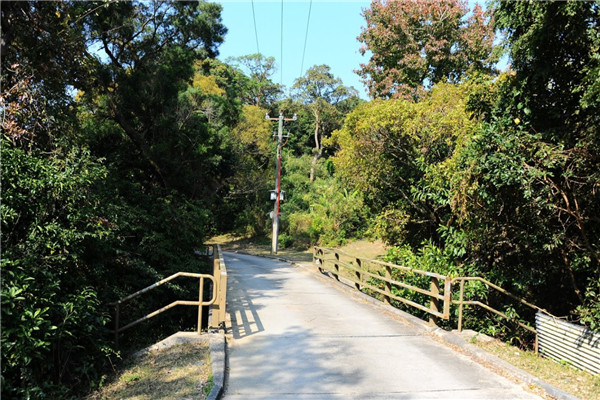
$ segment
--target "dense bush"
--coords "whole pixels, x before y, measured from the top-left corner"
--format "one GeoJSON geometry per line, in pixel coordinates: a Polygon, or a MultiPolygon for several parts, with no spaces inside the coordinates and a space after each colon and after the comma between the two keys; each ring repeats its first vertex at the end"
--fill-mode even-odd
{"type": "MultiPolygon", "coordinates": [[[[179,270],[198,271],[208,267],[194,258],[193,251],[206,237],[213,227],[211,211],[217,192],[230,172],[232,160],[225,138],[238,118],[240,105],[231,86],[219,91],[208,85],[194,85],[195,61],[213,57],[225,31],[220,21],[220,5],[197,2],[110,2],[9,2],[2,5],[2,146],[2,396],[8,398],[72,398],[101,383],[116,356],[108,326],[112,319],[106,304],[179,270]],[[89,47],[102,43],[106,57],[101,57],[89,47]]],[[[176,283],[167,287],[167,291],[131,304],[128,312],[136,318],[172,300],[173,295],[189,299],[189,292],[197,293],[197,284],[176,283]]],[[[171,320],[157,321],[158,328],[185,329],[191,326],[185,317],[176,314],[171,320]]],[[[221,75],[207,81],[222,82],[227,69],[221,75]]]]}
{"type": "Polygon", "coordinates": [[[49,393],[64,396],[70,395],[69,387],[91,388],[100,382],[103,364],[114,354],[107,341],[107,330],[105,326],[109,319],[99,297],[103,271],[97,267],[115,240],[114,224],[107,219],[95,190],[106,175],[106,169],[86,151],[73,149],[65,158],[47,158],[28,154],[3,139],[2,146],[3,187],[2,214],[2,380],[2,395],[11,398],[40,398],[49,393]]]}
{"type": "MultiPolygon", "coordinates": [[[[512,70],[495,78],[473,74],[458,85],[432,82],[433,88],[415,102],[396,100],[376,100],[360,106],[346,118],[344,127],[334,134],[334,142],[341,148],[334,158],[338,177],[349,187],[364,191],[365,203],[375,217],[373,231],[391,244],[399,245],[402,250],[399,261],[440,269],[452,269],[452,265],[473,266],[477,273],[557,315],[565,315],[593,327],[598,327],[598,273],[600,266],[599,195],[599,118],[597,36],[600,8],[596,2],[498,2],[494,14],[496,27],[504,32],[512,61],[512,70]],[[439,265],[431,262],[431,255],[443,254],[439,265]],[[418,263],[406,255],[417,255],[418,263]]],[[[532,321],[528,311],[507,308],[509,314],[532,321]]],[[[499,299],[487,299],[505,307],[499,299]]],[[[486,329],[506,330],[495,325],[486,329]]]]}

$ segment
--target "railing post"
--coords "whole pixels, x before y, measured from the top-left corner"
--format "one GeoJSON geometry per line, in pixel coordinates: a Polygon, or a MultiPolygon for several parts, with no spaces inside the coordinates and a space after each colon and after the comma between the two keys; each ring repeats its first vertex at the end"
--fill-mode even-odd
{"type": "Polygon", "coordinates": [[[433,276],[431,279],[430,289],[431,293],[430,308],[431,314],[430,312],[429,325],[437,325],[437,317],[434,313],[439,313],[439,300],[437,296],[439,295],[439,278],[433,276]]]}
{"type": "Polygon", "coordinates": [[[336,262],[334,265],[334,269],[335,271],[334,275],[335,279],[339,281],[339,262],[340,258],[339,253],[336,252],[335,254],[336,262]]]}
{"type": "Polygon", "coordinates": [[[465,280],[461,279],[460,283],[459,302],[458,324],[458,331],[461,332],[462,330],[463,308],[463,306],[464,288],[465,280]]]}
{"type": "Polygon", "coordinates": [[[199,295],[198,316],[198,326],[197,331],[199,335],[201,333],[202,325],[202,316],[203,288],[203,284],[204,278],[200,276],[199,281],[199,295]]]}
{"type": "Polygon", "coordinates": [[[324,273],[325,271],[325,265],[324,267],[325,261],[321,258],[323,258],[323,250],[315,246],[313,252],[313,263],[318,266],[317,267],[320,273],[324,273]]]}
{"type": "MultiPolygon", "coordinates": [[[[355,288],[360,291],[361,290],[361,286],[360,282],[362,282],[362,276],[360,272],[361,271],[355,271],[355,276],[358,281],[358,282],[355,283],[355,288]]],[[[358,258],[355,259],[358,269],[362,269],[362,264],[360,259],[358,258]]]]}
{"type": "Polygon", "coordinates": [[[212,256],[213,264],[213,276],[216,277],[218,272],[220,268],[220,261],[216,247],[216,245],[214,245],[215,247],[213,250],[213,258],[212,256]]]}
{"type": "Polygon", "coordinates": [[[212,316],[211,320],[209,324],[210,327],[218,327],[220,322],[222,305],[221,300],[221,278],[220,261],[218,248],[216,244],[213,247],[212,262],[213,260],[213,271],[212,275],[214,278],[214,282],[212,287],[213,293],[216,293],[216,299],[215,303],[211,306],[212,312],[212,316]]]}
{"type": "Polygon", "coordinates": [[[227,274],[223,272],[220,272],[219,285],[219,324],[223,323],[223,329],[226,329],[226,300],[227,278],[227,274]]]}
{"type": "Polygon", "coordinates": [[[451,278],[447,277],[445,278],[444,295],[443,318],[449,320],[450,316],[450,307],[452,300],[452,282],[451,278]]]}
{"type": "Polygon", "coordinates": [[[391,267],[389,266],[385,266],[386,272],[385,291],[386,295],[384,297],[384,302],[387,306],[391,304],[390,300],[391,288],[392,285],[389,281],[392,279],[391,274],[391,267]]]}

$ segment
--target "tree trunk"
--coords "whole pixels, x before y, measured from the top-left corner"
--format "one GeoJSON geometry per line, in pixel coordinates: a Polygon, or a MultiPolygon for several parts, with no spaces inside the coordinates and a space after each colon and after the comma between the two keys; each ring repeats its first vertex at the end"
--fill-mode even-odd
{"type": "Polygon", "coordinates": [[[143,134],[139,132],[129,124],[129,123],[122,113],[113,106],[113,118],[125,132],[127,135],[138,148],[142,154],[160,178],[164,187],[170,190],[170,186],[168,182],[165,178],[161,169],[157,162],[152,158],[150,147],[146,141],[143,134]]]}
{"type": "Polygon", "coordinates": [[[310,183],[313,183],[315,178],[315,167],[317,162],[322,155],[322,147],[319,138],[319,132],[320,124],[319,115],[317,111],[313,111],[315,118],[315,129],[314,133],[315,143],[315,147],[314,156],[311,164],[310,175],[310,183]]]}
{"type": "Polygon", "coordinates": [[[562,253],[563,260],[565,264],[565,268],[568,275],[574,292],[577,297],[581,303],[582,305],[585,301],[582,292],[577,284],[576,278],[574,274],[573,270],[570,264],[567,254],[565,250],[563,250],[562,253]]]}

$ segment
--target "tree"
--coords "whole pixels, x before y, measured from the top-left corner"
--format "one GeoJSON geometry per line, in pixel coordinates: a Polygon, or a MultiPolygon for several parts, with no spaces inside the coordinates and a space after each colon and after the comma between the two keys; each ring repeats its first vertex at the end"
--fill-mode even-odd
{"type": "Polygon", "coordinates": [[[348,115],[342,128],[333,134],[331,142],[340,148],[333,159],[337,176],[347,184],[350,190],[357,190],[364,194],[365,203],[377,217],[377,233],[390,244],[408,243],[417,246],[425,239],[438,238],[437,229],[442,224],[447,224],[453,219],[448,194],[451,190],[451,177],[456,171],[456,157],[470,140],[478,125],[465,110],[465,103],[470,88],[466,85],[439,84],[419,103],[401,99],[377,100],[361,105],[348,115]]]}
{"type": "Polygon", "coordinates": [[[543,132],[547,140],[572,146],[588,130],[600,123],[598,88],[600,61],[598,54],[600,43],[597,32],[600,19],[600,4],[596,2],[552,2],[542,3],[526,1],[522,2],[499,2],[495,13],[496,25],[505,35],[510,48],[511,66],[515,74],[501,100],[508,113],[530,124],[538,132],[543,132]]]}
{"type": "Polygon", "coordinates": [[[295,93],[295,97],[302,103],[307,105],[314,119],[314,144],[313,159],[310,174],[310,182],[314,182],[314,167],[323,154],[323,139],[326,134],[330,134],[336,127],[341,125],[341,121],[342,115],[335,106],[344,100],[357,96],[357,91],[353,88],[345,87],[339,78],[335,78],[330,71],[330,67],[325,65],[321,65],[310,67],[304,76],[296,79],[293,86],[295,93]]]}
{"type": "Polygon", "coordinates": [[[98,111],[118,124],[143,156],[166,189],[182,188],[171,175],[172,165],[168,165],[169,158],[159,151],[174,137],[181,137],[183,132],[177,132],[177,125],[173,124],[172,117],[175,113],[178,91],[184,89],[194,73],[193,64],[196,59],[214,57],[226,31],[220,21],[221,6],[215,3],[195,2],[171,2],[155,0],[151,2],[122,2],[108,3],[87,18],[90,44],[98,45],[105,56],[104,60],[96,60],[98,79],[93,86],[83,88],[88,96],[103,96],[104,100],[98,111]]]}
{"type": "Polygon", "coordinates": [[[470,189],[461,195],[465,218],[462,225],[471,241],[472,255],[489,273],[532,295],[540,304],[560,316],[575,312],[591,326],[600,326],[596,293],[599,287],[600,249],[599,213],[600,193],[599,100],[597,96],[599,59],[597,55],[600,44],[598,29],[600,7],[597,2],[498,2],[495,14],[496,25],[505,32],[514,71],[498,79],[498,97],[484,127],[461,157],[463,180],[470,189]],[[563,294],[558,300],[554,294],[560,290],[563,294]]]}
{"type": "Polygon", "coordinates": [[[200,267],[192,252],[207,234],[214,189],[202,183],[221,182],[215,167],[226,164],[228,152],[223,137],[237,119],[235,101],[228,96],[236,90],[214,93],[209,85],[193,85],[194,60],[215,55],[225,29],[220,23],[220,5],[192,2],[63,2],[2,2],[2,16],[2,158],[3,185],[2,200],[2,396],[9,398],[71,398],[100,383],[109,357],[113,355],[106,326],[110,320],[105,305],[172,271],[200,267]],[[204,100],[217,110],[211,121],[203,105],[204,100]]]}
{"type": "Polygon", "coordinates": [[[6,115],[3,119],[3,130],[11,139],[14,145],[24,148],[52,151],[58,140],[65,140],[75,117],[69,88],[85,85],[92,77],[84,32],[84,16],[99,5],[64,2],[3,2],[1,10],[2,46],[2,99],[6,115]]]}
{"type": "Polygon", "coordinates": [[[281,85],[273,82],[271,78],[276,72],[275,57],[265,57],[261,54],[250,54],[252,55],[240,56],[227,61],[242,68],[246,73],[248,79],[245,86],[243,98],[246,104],[267,108],[274,103],[283,92],[281,85]]]}
{"type": "Polygon", "coordinates": [[[226,201],[222,208],[221,218],[223,222],[220,227],[231,230],[235,230],[243,234],[262,235],[267,227],[265,217],[271,205],[268,200],[268,191],[272,179],[274,146],[272,136],[272,123],[265,119],[266,110],[254,105],[244,105],[241,120],[232,131],[231,140],[231,146],[235,159],[234,172],[228,182],[227,189],[221,192],[226,201]]]}
{"type": "MultiPolygon", "coordinates": [[[[596,2],[552,2],[546,3],[527,2],[520,4],[499,4],[496,12],[497,26],[505,31],[510,47],[515,77],[508,82],[500,100],[498,113],[503,116],[503,121],[521,119],[523,128],[522,136],[531,138],[537,142],[538,153],[523,165],[531,177],[533,191],[544,200],[538,203],[535,212],[542,206],[546,221],[540,235],[547,229],[543,243],[552,261],[547,265],[555,265],[570,284],[576,298],[580,303],[579,313],[598,307],[598,299],[584,294],[592,292],[600,286],[600,233],[598,221],[600,197],[597,188],[600,183],[600,152],[598,130],[600,123],[600,101],[597,90],[600,80],[598,73],[600,69],[598,26],[600,22],[600,4],[596,2]]],[[[600,315],[588,315],[588,323],[600,326],[600,315]]],[[[504,124],[505,129],[510,129],[511,124],[504,124]]]]}
{"type": "Polygon", "coordinates": [[[470,13],[465,1],[407,1],[373,0],[370,9],[364,10],[366,25],[357,39],[364,44],[360,50],[361,54],[373,53],[367,64],[362,64],[357,72],[368,86],[371,97],[395,98],[399,97],[416,99],[422,97],[424,90],[439,82],[460,82],[470,73],[477,71],[488,73],[492,71],[495,59],[492,55],[492,47],[494,39],[494,31],[489,19],[478,4],[470,13]]]}

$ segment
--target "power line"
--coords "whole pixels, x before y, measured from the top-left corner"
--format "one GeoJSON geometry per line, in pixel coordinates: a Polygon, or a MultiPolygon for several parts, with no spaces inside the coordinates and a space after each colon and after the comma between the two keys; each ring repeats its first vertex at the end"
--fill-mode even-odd
{"type": "MultiPolygon", "coordinates": [[[[252,6],[252,10],[254,25],[255,34],[257,49],[257,53],[260,54],[259,43],[258,35],[257,31],[257,27],[255,15],[254,0],[251,1],[252,6]]],[[[312,0],[311,1],[312,3],[312,0]]]]}
{"type": "Polygon", "coordinates": [[[280,60],[280,69],[281,71],[280,84],[283,85],[283,26],[284,6],[284,2],[285,1],[281,0],[281,39],[280,60]]]}
{"type": "Polygon", "coordinates": [[[312,5],[312,0],[310,0],[308,15],[306,29],[304,46],[302,58],[301,67],[301,71],[300,76],[304,75],[303,74],[303,68],[307,43],[308,34],[309,30],[309,25],[311,13],[312,5]]]}

